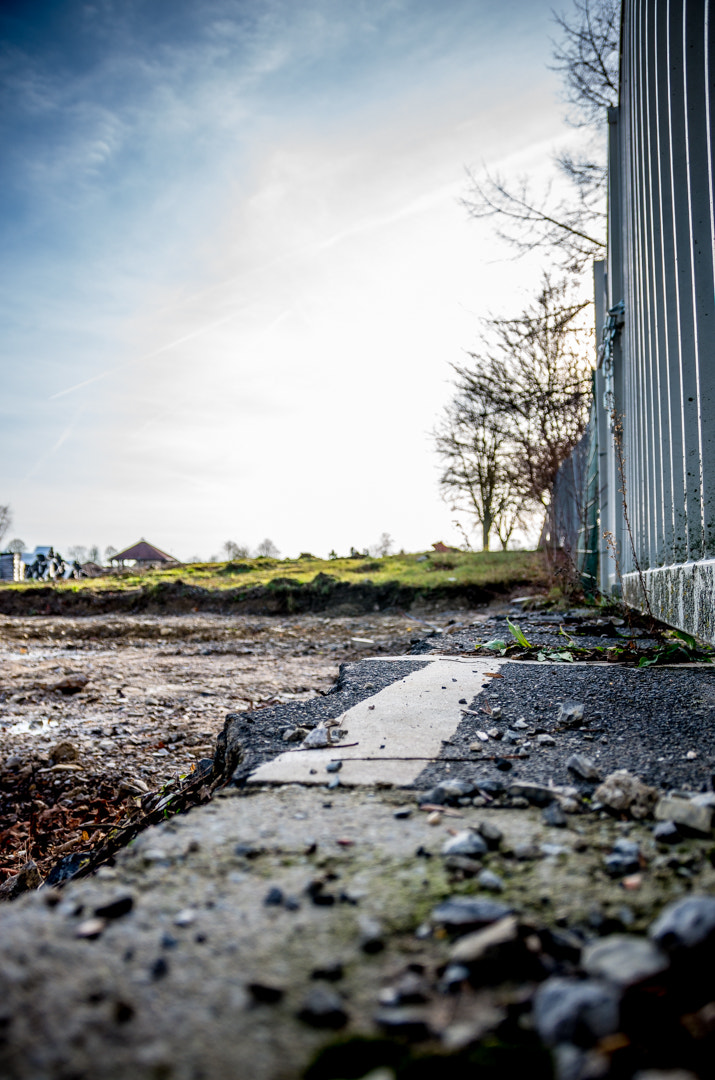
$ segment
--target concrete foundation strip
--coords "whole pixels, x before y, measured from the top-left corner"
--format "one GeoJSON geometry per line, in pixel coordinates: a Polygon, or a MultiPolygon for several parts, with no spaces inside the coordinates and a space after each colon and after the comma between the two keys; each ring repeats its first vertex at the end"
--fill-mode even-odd
{"type": "MultiPolygon", "coordinates": [[[[391,658],[403,662],[407,659],[425,662],[420,668],[349,709],[342,717],[340,727],[360,746],[337,745],[304,753],[286,752],[256,769],[249,778],[248,783],[280,783],[325,784],[330,777],[325,768],[339,752],[341,763],[340,782],[344,786],[386,784],[402,787],[411,784],[423,769],[425,763],[440,757],[443,743],[452,736],[461,720],[464,699],[470,701],[481,692],[488,673],[497,671],[505,661],[493,657],[445,657],[437,656],[391,658]]],[[[372,662],[382,662],[387,658],[375,657],[372,662]]]]}

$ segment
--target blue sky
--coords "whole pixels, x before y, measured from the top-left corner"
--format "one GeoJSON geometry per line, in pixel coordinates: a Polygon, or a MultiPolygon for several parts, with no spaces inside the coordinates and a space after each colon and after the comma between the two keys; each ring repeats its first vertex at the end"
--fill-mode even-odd
{"type": "Polygon", "coordinates": [[[269,535],[285,554],[369,546],[386,530],[408,550],[459,538],[437,490],[438,469],[428,434],[450,393],[450,367],[474,341],[481,315],[518,306],[538,273],[535,261],[514,263],[494,242],[489,224],[469,222],[458,200],[465,190],[465,167],[488,163],[507,172],[547,173],[550,153],[568,136],[549,62],[550,3],[539,0],[251,0],[5,0],[0,9],[0,316],[1,320],[0,501],[14,507],[14,531],[28,543],[126,545],[143,536],[180,557],[216,554],[227,538],[252,545],[269,535]]]}

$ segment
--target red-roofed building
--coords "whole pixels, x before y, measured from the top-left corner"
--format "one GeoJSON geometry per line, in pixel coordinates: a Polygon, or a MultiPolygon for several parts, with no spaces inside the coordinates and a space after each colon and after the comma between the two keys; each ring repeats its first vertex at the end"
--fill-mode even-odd
{"type": "Polygon", "coordinates": [[[177,559],[147,542],[142,538],[138,543],[112,556],[110,562],[116,565],[124,566],[127,561],[144,567],[153,565],[172,564],[178,564],[177,559]]]}

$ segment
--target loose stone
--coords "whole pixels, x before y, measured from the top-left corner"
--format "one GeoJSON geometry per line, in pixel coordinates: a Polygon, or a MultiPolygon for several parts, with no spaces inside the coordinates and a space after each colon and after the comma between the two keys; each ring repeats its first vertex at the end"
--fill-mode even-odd
{"type": "Polygon", "coordinates": [[[276,1004],[280,1002],[284,996],[284,990],[278,987],[258,982],[252,982],[247,985],[247,989],[254,1002],[258,1004],[276,1004]]]}
{"type": "Polygon", "coordinates": [[[393,818],[400,820],[408,819],[412,814],[412,808],[408,806],[404,806],[396,809],[393,813],[393,818]]]}
{"type": "Polygon", "coordinates": [[[428,1021],[422,1009],[411,1007],[409,1008],[385,1008],[378,1011],[374,1017],[374,1022],[386,1033],[394,1035],[411,1042],[419,1042],[429,1040],[433,1036],[428,1021]]]}
{"type": "Polygon", "coordinates": [[[478,834],[470,830],[463,830],[447,840],[442,847],[442,854],[447,856],[452,855],[462,855],[471,856],[482,855],[487,852],[487,845],[484,839],[478,834]]]}
{"type": "Polygon", "coordinates": [[[283,904],[284,900],[284,895],[282,891],[279,887],[273,886],[265,896],[263,902],[265,906],[279,906],[283,904]]]}
{"type": "Polygon", "coordinates": [[[561,725],[568,727],[580,726],[584,716],[585,706],[581,703],[569,701],[561,704],[557,717],[557,722],[561,725]]]}
{"type": "Polygon", "coordinates": [[[497,850],[503,838],[503,833],[493,822],[487,821],[482,821],[478,826],[478,832],[486,842],[488,847],[493,850],[497,850]]]}
{"type": "Polygon", "coordinates": [[[655,807],[654,815],[658,821],[669,821],[704,835],[709,835],[712,829],[713,811],[712,807],[696,805],[692,800],[666,796],[659,799],[655,807]]]}
{"type": "Polygon", "coordinates": [[[682,839],[682,835],[673,821],[660,821],[653,827],[653,834],[654,838],[658,843],[667,844],[678,844],[682,839]]]}
{"type": "Polygon", "coordinates": [[[652,941],[632,935],[614,934],[600,940],[586,947],[582,953],[581,966],[588,975],[598,978],[602,978],[624,989],[650,980],[664,973],[669,966],[669,958],[652,941]]]}
{"type": "Polygon", "coordinates": [[[493,872],[487,869],[483,869],[477,876],[477,882],[480,887],[488,891],[499,893],[503,891],[505,887],[503,879],[493,872]]]}
{"type": "Polygon", "coordinates": [[[337,773],[342,769],[343,765],[343,761],[332,761],[326,764],[326,771],[330,773],[337,773]]]}
{"type": "Polygon", "coordinates": [[[449,932],[465,933],[491,924],[511,914],[513,909],[506,905],[495,900],[491,900],[457,896],[445,900],[433,910],[431,918],[432,922],[444,926],[449,932]]]}
{"type": "Polygon", "coordinates": [[[554,1046],[560,1043],[577,1044],[583,1046],[593,1045],[596,1041],[618,1030],[619,1016],[620,992],[616,987],[590,979],[583,981],[562,977],[554,977],[547,980],[537,990],[534,1001],[534,1020],[537,1031],[547,1045],[554,1046]]]}
{"type": "Polygon", "coordinates": [[[629,812],[635,819],[642,819],[650,814],[657,798],[657,791],[642,782],[640,778],[625,770],[617,770],[607,776],[603,782],[599,785],[594,794],[595,799],[610,809],[618,813],[629,812]]]}
{"type": "Polygon", "coordinates": [[[325,987],[316,987],[306,996],[297,1015],[300,1020],[310,1026],[315,1028],[337,1030],[345,1026],[348,1020],[348,1015],[344,1007],[341,997],[333,991],[325,987]]]}
{"type": "Polygon", "coordinates": [[[696,895],[687,897],[667,906],[649,929],[649,937],[662,948],[671,953],[696,949],[706,945],[711,946],[715,943],[715,897],[696,895]]]}
{"type": "Polygon", "coordinates": [[[584,755],[574,754],[569,757],[566,763],[567,768],[576,775],[587,781],[597,781],[601,779],[601,775],[594,762],[589,758],[584,755]]]}
{"type": "Polygon", "coordinates": [[[542,819],[547,826],[561,828],[565,827],[567,823],[566,815],[558,802],[554,801],[542,810],[542,819]]]}

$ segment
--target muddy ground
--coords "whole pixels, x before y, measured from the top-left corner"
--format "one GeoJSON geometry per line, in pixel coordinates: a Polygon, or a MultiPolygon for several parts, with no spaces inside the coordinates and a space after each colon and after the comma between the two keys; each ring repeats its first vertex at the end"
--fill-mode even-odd
{"type": "Polygon", "coordinates": [[[369,655],[404,654],[433,627],[452,632],[486,617],[482,612],[445,613],[425,619],[399,614],[336,616],[104,615],[84,618],[0,616],[0,884],[33,859],[42,877],[59,857],[96,847],[111,828],[139,807],[149,792],[159,791],[212,757],[226,713],[285,704],[325,694],[336,680],[340,663],[369,655]]]}

